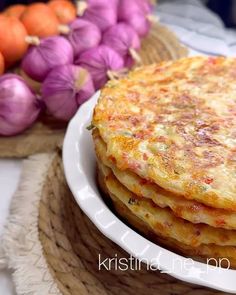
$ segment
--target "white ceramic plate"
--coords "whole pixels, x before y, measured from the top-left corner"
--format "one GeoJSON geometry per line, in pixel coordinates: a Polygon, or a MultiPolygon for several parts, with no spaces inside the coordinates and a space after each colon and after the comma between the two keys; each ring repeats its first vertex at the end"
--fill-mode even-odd
{"type": "MultiPolygon", "coordinates": [[[[209,287],[236,294],[236,271],[212,266],[194,261],[192,259],[183,257],[161,247],[149,241],[133,230],[119,219],[107,206],[104,202],[99,192],[96,183],[95,174],[96,163],[91,134],[86,128],[90,124],[94,106],[99,96],[99,91],[92,98],[81,107],[70,123],[65,138],[63,150],[63,157],[65,173],[68,184],[77,202],[81,208],[103,234],[117,244],[134,257],[146,262],[154,268],[158,268],[163,272],[168,273],[174,277],[184,281],[209,287]]],[[[214,261],[219,265],[220,261],[214,261]]]]}

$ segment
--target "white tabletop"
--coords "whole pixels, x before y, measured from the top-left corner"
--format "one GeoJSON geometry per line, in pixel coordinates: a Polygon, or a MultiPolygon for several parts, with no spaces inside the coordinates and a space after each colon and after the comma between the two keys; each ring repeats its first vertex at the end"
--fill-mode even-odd
{"type": "MultiPolygon", "coordinates": [[[[10,203],[12,197],[17,187],[19,180],[22,165],[22,161],[18,160],[4,160],[0,159],[0,190],[1,194],[0,211],[0,235],[2,234],[5,223],[8,215],[10,203]]],[[[15,295],[14,287],[12,282],[11,277],[10,271],[4,270],[0,272],[0,294],[9,295],[15,295]]]]}

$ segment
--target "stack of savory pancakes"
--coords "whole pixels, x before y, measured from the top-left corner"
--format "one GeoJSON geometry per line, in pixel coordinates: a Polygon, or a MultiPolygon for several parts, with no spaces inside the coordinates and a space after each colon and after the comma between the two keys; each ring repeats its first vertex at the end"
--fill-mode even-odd
{"type": "Polygon", "coordinates": [[[217,57],[192,57],[139,68],[135,70],[122,80],[109,82],[102,91],[94,113],[92,124],[94,125],[93,136],[98,162],[100,186],[112,200],[117,212],[141,232],[155,240],[188,256],[207,258],[229,258],[232,267],[236,267],[236,59],[217,57]]]}

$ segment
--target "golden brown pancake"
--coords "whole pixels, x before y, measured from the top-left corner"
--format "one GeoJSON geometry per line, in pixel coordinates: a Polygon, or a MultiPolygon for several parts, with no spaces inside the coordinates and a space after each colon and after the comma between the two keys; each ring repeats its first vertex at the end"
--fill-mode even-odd
{"type": "Polygon", "coordinates": [[[236,268],[236,248],[227,246],[225,247],[214,245],[207,245],[201,244],[200,246],[192,247],[179,242],[177,240],[170,238],[160,237],[160,235],[155,234],[149,224],[135,215],[122,201],[113,194],[109,193],[105,183],[104,169],[106,174],[110,172],[106,168],[100,168],[98,171],[98,182],[101,189],[105,194],[108,197],[112,200],[115,209],[120,216],[132,226],[142,234],[150,240],[175,252],[181,254],[199,261],[211,264],[218,266],[220,261],[221,267],[229,267],[227,259],[230,261],[230,268],[236,268]]]}
{"type": "Polygon", "coordinates": [[[236,69],[236,59],[221,57],[192,57],[139,68],[130,73],[126,78],[108,83],[102,91],[97,105],[95,109],[92,123],[98,130],[107,147],[107,155],[114,160],[118,169],[123,170],[127,169],[144,179],[155,183],[164,189],[189,199],[194,200],[212,207],[236,211],[236,69]]]}
{"type": "Polygon", "coordinates": [[[150,199],[157,205],[162,208],[169,207],[176,216],[194,223],[204,223],[214,227],[229,229],[236,229],[236,213],[231,211],[210,207],[198,202],[181,197],[163,189],[159,186],[153,183],[148,182],[132,172],[128,170],[123,171],[117,168],[113,162],[107,157],[106,146],[105,142],[101,138],[97,130],[93,130],[93,137],[96,153],[98,158],[102,163],[110,168],[117,179],[121,183],[128,189],[138,196],[150,199]]]}
{"type": "Polygon", "coordinates": [[[179,242],[189,246],[194,247],[204,244],[212,244],[224,246],[232,246],[236,245],[236,231],[214,228],[204,224],[194,224],[177,217],[175,217],[171,210],[165,208],[161,208],[148,199],[138,197],[122,185],[115,177],[111,170],[100,162],[98,162],[99,168],[105,176],[105,183],[109,193],[109,195],[113,195],[129,208],[136,216],[147,223],[154,233],[164,238],[171,238],[179,242]]]}

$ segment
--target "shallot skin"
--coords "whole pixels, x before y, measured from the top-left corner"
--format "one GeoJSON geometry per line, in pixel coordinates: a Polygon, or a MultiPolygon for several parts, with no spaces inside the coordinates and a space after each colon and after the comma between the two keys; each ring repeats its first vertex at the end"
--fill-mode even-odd
{"type": "Polygon", "coordinates": [[[103,35],[102,43],[114,49],[115,50],[124,58],[126,67],[130,67],[134,64],[131,52],[131,50],[139,50],[141,46],[140,38],[136,32],[131,26],[126,23],[122,22],[121,22],[117,24],[116,24],[106,31],[103,35]]]}
{"type": "Polygon", "coordinates": [[[71,44],[74,50],[74,54],[76,58],[81,52],[82,52],[91,48],[98,46],[101,41],[102,35],[100,30],[96,25],[89,21],[78,18],[70,24],[70,31],[67,37],[71,44]]]}
{"type": "Polygon", "coordinates": [[[109,6],[113,6],[117,7],[120,0],[87,0],[86,3],[87,1],[88,5],[94,5],[96,4],[109,6]]]}
{"type": "Polygon", "coordinates": [[[105,45],[101,45],[91,49],[84,52],[75,60],[75,64],[76,64],[88,70],[92,77],[94,84],[96,90],[102,88],[108,80],[108,71],[118,71],[124,69],[124,60],[116,51],[109,47],[105,45]]]}
{"type": "Polygon", "coordinates": [[[42,105],[32,89],[30,88],[20,76],[13,74],[6,74],[0,77],[0,91],[1,95],[0,102],[0,134],[4,136],[9,136],[16,135],[22,132],[31,126],[37,118],[41,110],[42,105]]]}
{"type": "Polygon", "coordinates": [[[126,21],[130,26],[132,26],[139,36],[142,38],[148,35],[149,32],[151,28],[151,24],[148,18],[142,13],[135,13],[128,19],[122,21],[126,21]]]}
{"type": "Polygon", "coordinates": [[[74,54],[72,46],[68,40],[61,36],[54,36],[42,39],[41,38],[39,45],[33,46],[29,49],[22,62],[21,67],[26,74],[32,79],[41,82],[45,79],[47,75],[55,66],[67,64],[73,64],[74,54]]]}
{"type": "Polygon", "coordinates": [[[146,15],[151,13],[153,9],[153,6],[149,0],[119,0],[118,5],[118,19],[121,20],[127,19],[131,17],[133,14],[138,13],[142,13],[146,15]]]}
{"type": "Polygon", "coordinates": [[[107,5],[107,3],[102,3],[102,1],[98,1],[98,3],[95,1],[90,4],[81,17],[82,19],[90,21],[98,26],[101,31],[103,32],[109,28],[110,27],[117,23],[117,5],[107,5]]]}
{"type": "Polygon", "coordinates": [[[42,85],[42,98],[45,103],[48,110],[51,115],[58,119],[65,121],[69,121],[73,117],[80,105],[90,98],[94,93],[95,91],[92,79],[88,71],[78,66],[74,65],[63,65],[54,68],[48,75],[42,85]]]}
{"type": "Polygon", "coordinates": [[[144,37],[149,33],[151,26],[151,24],[148,18],[148,16],[152,11],[153,7],[150,2],[149,0],[130,0],[127,4],[127,0],[119,0],[118,9],[118,21],[125,22],[126,22],[131,26],[133,27],[140,37],[144,37]]]}

